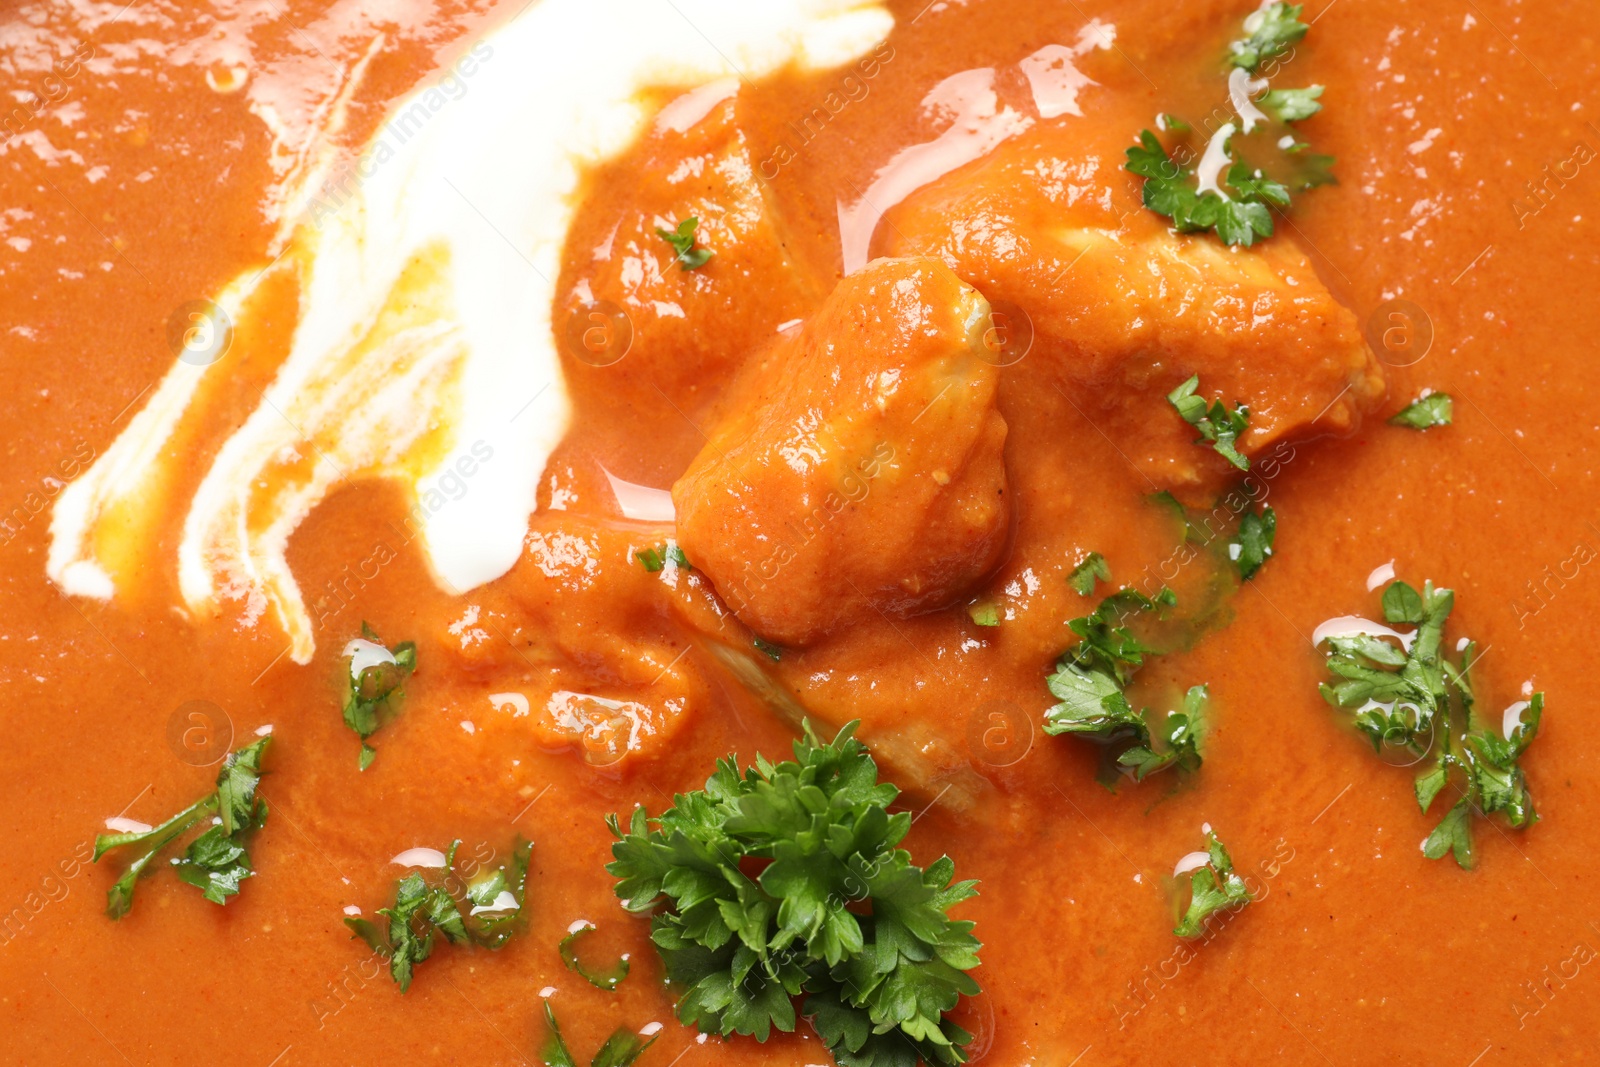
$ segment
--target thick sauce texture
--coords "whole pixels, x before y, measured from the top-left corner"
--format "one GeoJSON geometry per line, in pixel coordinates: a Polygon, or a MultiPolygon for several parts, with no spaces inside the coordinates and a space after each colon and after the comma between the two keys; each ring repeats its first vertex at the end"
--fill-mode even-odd
{"type": "MultiPolygon", "coordinates": [[[[959,1007],[974,1062],[998,1065],[1280,1063],[1578,1064],[1600,1062],[1600,785],[1591,748],[1592,620],[1600,614],[1600,377],[1593,365],[1600,320],[1600,54],[1582,6],[1438,1],[1308,4],[1313,30],[1286,63],[1294,83],[1327,86],[1307,136],[1336,159],[1337,184],[1299,195],[1277,235],[1249,252],[1167,232],[1121,167],[1123,148],[1162,111],[1200,114],[1227,97],[1216,59],[1247,8],[1227,3],[894,2],[895,31],[856,65],[742,84],[687,128],[656,128],[588,178],[557,284],[556,329],[602,300],[627,320],[633,343],[616,362],[564,350],[572,427],[547,468],[522,559],[499,581],[453,596],[431,578],[400,490],[379,480],[340,490],[293,535],[288,557],[317,622],[315,660],[295,665],[270,620],[194,619],[175,609],[181,508],[154,508],[154,550],[109,603],[64,596],[44,576],[52,499],[107,447],[169,364],[172,314],[260,260],[273,226],[261,208],[293,145],[381,32],[349,114],[356,146],[395,100],[453,64],[522,3],[208,3],[134,3],[122,15],[27,2],[0,16],[1,78],[19,100],[0,141],[0,426],[0,1061],[21,1064],[536,1063],[544,991],[583,1062],[616,1026],[663,1025],[641,1064],[825,1064],[814,1034],[706,1041],[676,1021],[647,928],[613,897],[605,816],[700,787],[718,757],[785,756],[801,713],[829,730],[852,720],[917,817],[906,846],[923,865],[947,852],[981,895],[959,908],[983,942],[980,995],[959,1007]],[[1399,577],[1455,589],[1453,628],[1486,650],[1477,682],[1494,714],[1533,684],[1549,705],[1525,765],[1542,821],[1522,834],[1476,823],[1477,870],[1425,859],[1411,772],[1380,758],[1317,693],[1326,672],[1309,636],[1324,619],[1376,612],[1366,576],[1391,560],[1399,577]],[[1103,787],[1093,744],[1042,733],[1046,675],[1087,605],[1064,580],[1087,551],[1104,553],[1116,584],[1174,587],[1204,618],[1140,677],[1154,694],[1205,681],[1214,707],[1201,771],[1103,787]],[[225,908],[158,871],[120,923],[102,914],[115,861],[86,862],[108,816],[155,823],[212,787],[191,703],[202,701],[210,754],[273,730],[255,875],[225,908]],[[389,903],[399,853],[461,839],[468,855],[502,856],[518,832],[533,840],[529,931],[497,953],[441,946],[403,997],[341,919],[389,903]],[[1205,389],[1251,406],[1255,488],[1279,516],[1274,556],[1244,585],[1191,560],[1157,491],[1209,509],[1232,479],[1168,407],[1165,393],[1196,372],[1205,389]],[[340,714],[344,645],[368,620],[387,641],[415,639],[419,666],[365,773],[340,714]],[[1199,943],[1171,935],[1182,894],[1171,870],[1211,824],[1259,898],[1199,943]],[[556,946],[584,918],[594,958],[629,952],[633,974],[612,993],[566,969],[556,946]],[[1454,395],[1455,424],[1418,435],[1383,420],[1427,387],[1454,395]],[[681,272],[654,228],[695,214],[713,259],[681,272]],[[613,479],[672,493],[678,526],[623,513],[613,479]],[[636,555],[671,538],[696,566],[644,570],[636,555]],[[245,101],[270,87],[274,130],[245,101]]],[[[163,499],[184,500],[266,384],[250,353],[283,349],[297,309],[287,289],[235,339],[214,433],[176,442],[163,499]]]]}

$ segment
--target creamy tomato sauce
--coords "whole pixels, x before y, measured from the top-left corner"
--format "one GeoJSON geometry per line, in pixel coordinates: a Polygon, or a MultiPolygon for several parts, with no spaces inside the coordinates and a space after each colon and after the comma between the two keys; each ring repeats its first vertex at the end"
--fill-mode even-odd
{"type": "MultiPolygon", "coordinates": [[[[678,109],[584,175],[551,306],[572,421],[544,470],[522,555],[504,577],[461,593],[440,588],[404,486],[375,478],[339,488],[293,532],[286,555],[316,629],[312,661],[298,665],[270,615],[185,611],[176,568],[185,508],[229,435],[256,409],[302,313],[294,286],[269,279],[237,330],[203,421],[162,446],[162,476],[110,601],[66,595],[46,578],[52,501],[108,449],[172,364],[168,320],[268,258],[274,197],[357,64],[366,63],[341,140],[355,152],[404,95],[437,79],[520,10],[512,4],[134,4],[119,13],[22,4],[0,20],[10,113],[0,154],[4,465],[0,467],[0,843],[0,1058],[16,1063],[537,1063],[546,995],[581,1062],[617,1027],[662,1026],[641,1064],[830,1063],[814,1033],[704,1041],[677,1020],[647,928],[613,897],[605,817],[700,787],[719,756],[785,755],[802,713],[830,729],[853,719],[916,820],[905,845],[923,865],[947,852],[981,894],[957,909],[983,942],[980,993],[957,1008],[975,1062],[996,1064],[1387,1063],[1579,1064],[1600,1056],[1600,896],[1593,887],[1600,800],[1584,726],[1593,676],[1587,623],[1600,609],[1596,378],[1597,52],[1581,12],[1492,3],[1329,4],[1287,64],[1294,82],[1327,86],[1306,137],[1335,158],[1339,184],[1298,195],[1277,235],[1248,253],[1169,234],[1120,167],[1122,149],[1161,112],[1201,115],[1227,98],[1216,58],[1246,12],[1239,4],[891,2],[894,30],[850,61],[703,89],[662,84],[649,105],[678,109]],[[1376,613],[1367,575],[1391,561],[1398,577],[1454,588],[1453,629],[1486,650],[1476,680],[1493,718],[1531,683],[1549,703],[1525,766],[1542,821],[1522,834],[1478,819],[1476,871],[1424,859],[1411,772],[1375,755],[1316,689],[1327,673],[1310,637],[1327,618],[1376,613]],[[1139,677],[1153,701],[1203,680],[1213,699],[1201,770],[1102,787],[1094,745],[1042,733],[1046,675],[1088,606],[1063,580],[1088,550],[1105,554],[1116,584],[1173,584],[1191,624],[1139,677]],[[404,851],[449,845],[493,866],[519,833],[533,840],[528,932],[496,953],[441,946],[404,996],[342,918],[389,904],[404,851]],[[266,823],[250,849],[258,872],[224,908],[157,870],[118,923],[102,914],[118,858],[86,862],[107,817],[156,823],[211,788],[215,758],[271,727],[266,823]],[[1177,558],[1182,535],[1152,492],[1210,508],[1231,479],[1161,399],[1189,373],[1257,413],[1246,449],[1279,522],[1275,554],[1249,584],[1177,558]],[[367,620],[386,641],[416,640],[419,666],[365,773],[342,717],[344,646],[367,620]],[[1179,942],[1177,860],[1201,845],[1203,823],[1222,835],[1258,898],[1208,940],[1179,942]],[[838,411],[869,413],[820,442],[851,471],[833,502],[781,468],[799,418],[838,411]],[[595,923],[585,954],[631,957],[631,977],[605,993],[566,969],[556,946],[578,919],[595,923]],[[1418,435],[1383,420],[1425,388],[1455,396],[1455,425],[1418,435]],[[711,263],[680,273],[654,227],[698,212],[711,263]],[[635,555],[672,537],[703,567],[646,572],[635,555]],[[596,302],[632,344],[618,360],[584,332],[596,302]],[[979,367],[963,330],[1018,329],[979,367]],[[880,374],[858,396],[802,359],[880,374]],[[892,294],[915,290],[940,315],[894,317],[892,294]],[[751,652],[756,635],[785,644],[776,663],[751,652]],[[996,607],[999,626],[976,626],[971,601],[996,607]]],[[[476,491],[465,466],[444,495],[476,491]]]]}

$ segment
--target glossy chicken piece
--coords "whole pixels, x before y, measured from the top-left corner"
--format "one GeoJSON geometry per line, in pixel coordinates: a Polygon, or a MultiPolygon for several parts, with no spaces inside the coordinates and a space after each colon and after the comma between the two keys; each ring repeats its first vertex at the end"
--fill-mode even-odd
{"type": "Polygon", "coordinates": [[[465,675],[481,683],[485,702],[495,713],[475,715],[479,729],[500,733],[509,747],[529,741],[546,751],[575,751],[593,766],[608,767],[664,753],[679,730],[711,698],[697,657],[686,655],[690,638],[679,617],[707,629],[716,628],[716,612],[704,608],[714,600],[702,579],[670,561],[653,573],[639,563],[637,553],[658,548],[672,534],[669,526],[613,521],[558,512],[535,515],[522,558],[505,578],[472,596],[460,614],[433,635],[465,675]]]}
{"type": "Polygon", "coordinates": [[[740,619],[760,636],[782,645],[803,646],[853,620],[881,613],[904,616],[949,604],[998,563],[1009,531],[1010,510],[1002,452],[1007,427],[994,406],[998,369],[980,357],[988,315],[987,301],[935,259],[879,260],[844,280],[795,339],[775,350],[731,395],[725,419],[673,489],[680,543],[740,619]]]}
{"type": "MultiPolygon", "coordinates": [[[[641,419],[683,419],[717,396],[743,360],[761,345],[776,338],[776,326],[806,314],[826,292],[830,267],[798,261],[786,231],[784,209],[757,171],[751,147],[735,119],[738,97],[728,96],[698,116],[705,106],[683,98],[664,110],[638,145],[619,161],[597,172],[588,203],[607,205],[582,216],[568,238],[567,266],[559,280],[553,322],[562,342],[567,383],[580,394],[591,390],[614,404],[621,397],[636,406],[641,419]],[[686,271],[659,230],[671,231],[690,217],[697,220],[695,247],[713,253],[703,265],[686,271]]],[[[690,96],[720,91],[713,84],[690,96]]]]}
{"type": "Polygon", "coordinates": [[[1201,396],[1248,404],[1252,420],[1240,449],[1247,455],[1262,452],[1283,436],[1351,430],[1384,393],[1384,380],[1353,315],[1332,296],[1288,231],[1248,249],[1229,249],[1211,235],[1173,235],[1164,218],[1138,205],[1138,181],[1121,169],[1125,136],[1102,135],[1084,122],[1045,125],[913,195],[886,217],[876,248],[891,255],[937,255],[1011,317],[1013,331],[1031,325],[1033,345],[1025,359],[1048,366],[1053,387],[1104,431],[1146,476],[1165,489],[1214,484],[1228,473],[1221,458],[1191,445],[1196,434],[1167,406],[1165,395],[1192,375],[1199,374],[1201,396]]]}

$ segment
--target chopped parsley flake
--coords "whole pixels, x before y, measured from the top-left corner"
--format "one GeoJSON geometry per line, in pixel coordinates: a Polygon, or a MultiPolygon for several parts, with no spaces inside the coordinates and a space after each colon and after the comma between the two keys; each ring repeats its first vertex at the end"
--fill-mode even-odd
{"type": "Polygon", "coordinates": [[[1354,633],[1325,637],[1329,669],[1341,680],[1321,687],[1324,698],[1334,706],[1354,710],[1354,724],[1380,752],[1384,744],[1400,747],[1420,759],[1432,754],[1434,763],[1415,780],[1415,793],[1420,809],[1426,813],[1446,786],[1454,783],[1460,795],[1421,846],[1430,860],[1453,854],[1460,867],[1470,869],[1475,862],[1471,833],[1471,815],[1503,813],[1508,825],[1520,831],[1538,820],[1519,760],[1536,736],[1544,708],[1544,694],[1536,691],[1516,709],[1516,724],[1507,736],[1479,719],[1470,671],[1477,654],[1473,642],[1464,642],[1454,663],[1443,653],[1445,624],[1454,606],[1453,592],[1426,583],[1421,593],[1401,580],[1386,588],[1381,601],[1387,623],[1415,627],[1401,642],[1386,634],[1354,633]]]}
{"type": "Polygon", "coordinates": [[[1185,939],[1199,937],[1206,932],[1206,925],[1211,916],[1224,909],[1237,910],[1250,903],[1253,898],[1243,879],[1235,873],[1230,855],[1214,831],[1206,828],[1207,862],[1193,871],[1190,877],[1190,902],[1174,934],[1185,939]]]}
{"type": "Polygon", "coordinates": [[[1051,735],[1069,734],[1086,735],[1104,742],[1126,742],[1115,762],[1140,782],[1148,775],[1175,765],[1187,771],[1197,770],[1202,761],[1198,741],[1208,697],[1206,686],[1194,686],[1186,693],[1183,712],[1171,712],[1152,728],[1149,709],[1133,710],[1124,692],[1147,655],[1158,651],[1142,643],[1123,623],[1126,616],[1158,611],[1176,603],[1176,596],[1164,587],[1153,600],[1127,587],[1104,599],[1093,614],[1069,621],[1069,627],[1081,640],[1062,657],[1046,684],[1059,703],[1046,711],[1044,731],[1051,735]]]}
{"type": "Polygon", "coordinates": [[[1314,85],[1306,88],[1270,90],[1256,101],[1257,106],[1279,122],[1289,124],[1309,118],[1321,110],[1320,98],[1324,90],[1324,86],[1314,85]]]}
{"type": "Polygon", "coordinates": [[[1237,451],[1235,442],[1246,432],[1250,413],[1248,407],[1239,404],[1231,410],[1220,398],[1208,405],[1204,399],[1196,395],[1199,385],[1199,376],[1195,375],[1168,394],[1167,399],[1183,420],[1198,430],[1201,436],[1195,440],[1197,444],[1210,444],[1213,449],[1239,470],[1249,471],[1249,460],[1237,451]]]}
{"type": "Polygon", "coordinates": [[[1241,162],[1229,166],[1225,181],[1235,195],[1226,197],[1210,191],[1199,193],[1194,171],[1175,162],[1150,130],[1140,132],[1140,144],[1127,148],[1125,169],[1146,179],[1141,196],[1145,207],[1173,219],[1174,228],[1181,234],[1214,230],[1226,244],[1250,246],[1257,239],[1271,236],[1274,231],[1268,204],[1287,206],[1290,192],[1281,184],[1252,171],[1241,162]]]}
{"type": "Polygon", "coordinates": [[[204,898],[221,906],[239,892],[242,881],[255,873],[245,846],[248,836],[266,822],[267,804],[255,795],[261,774],[261,759],[271,739],[269,735],[228,755],[216,780],[216,790],[150,830],[97,835],[92,861],[96,862],[110,850],[137,845],[138,854],[108,892],[107,915],[120,920],[132,907],[136,882],[166,848],[201,821],[211,817],[213,824],[191,842],[182,855],[169,861],[179,879],[202,890],[204,898]]]}
{"type": "Polygon", "coordinates": [[[637,552],[636,557],[648,573],[660,573],[669,563],[680,569],[693,569],[692,565],[677,543],[670,540],[660,545],[637,552]]]}
{"type": "Polygon", "coordinates": [[[1451,425],[1453,417],[1453,399],[1450,394],[1439,392],[1427,392],[1388,419],[1389,424],[1423,431],[1433,427],[1451,425]]]}
{"type": "Polygon", "coordinates": [[[696,233],[698,222],[697,217],[689,217],[679,222],[675,230],[671,231],[657,226],[656,233],[671,245],[675,254],[675,260],[682,271],[692,271],[704,265],[714,254],[710,249],[696,245],[696,233]]]}
{"type": "Polygon", "coordinates": [[[776,662],[781,659],[782,647],[758,637],[754,637],[752,644],[754,648],[776,662]]]}
{"type": "Polygon", "coordinates": [[[1245,18],[1243,27],[1246,37],[1234,41],[1230,44],[1228,62],[1232,65],[1254,74],[1262,63],[1285,53],[1309,31],[1309,25],[1300,21],[1302,6],[1276,2],[1259,9],[1245,18]]]}
{"type": "Polygon", "coordinates": [[[612,991],[630,972],[630,962],[625,955],[607,971],[593,971],[579,960],[577,954],[577,940],[596,929],[592,923],[584,922],[575,925],[560,943],[559,952],[567,967],[578,974],[595,987],[607,991],[612,991]]]}
{"type": "Polygon", "coordinates": [[[455,840],[446,854],[446,864],[439,883],[431,882],[416,870],[396,882],[394,904],[375,912],[387,920],[382,929],[374,922],[358,915],[343,920],[372,949],[389,960],[391,975],[403,994],[409,989],[416,965],[431,957],[438,933],[452,944],[474,944],[494,951],[525,929],[524,909],[531,843],[519,837],[514,842],[510,864],[474,875],[470,881],[463,881],[456,869],[456,854],[461,842],[455,840]]]}
{"type": "MultiPolygon", "coordinates": [[[[375,759],[376,750],[366,741],[394,711],[393,701],[403,695],[400,688],[404,678],[416,669],[416,650],[414,642],[404,642],[391,648],[384,649],[392,658],[392,662],[379,662],[366,666],[357,674],[347,668],[345,672],[348,687],[343,712],[344,721],[362,741],[358,762],[359,769],[365,771],[375,759]]],[[[381,645],[379,638],[366,622],[362,623],[363,641],[381,645]]],[[[347,661],[354,659],[347,646],[347,661]]]]}
{"type": "MultiPolygon", "coordinates": [[[[1196,155],[1191,141],[1192,125],[1166,112],[1157,117],[1157,128],[1177,136],[1182,143],[1181,162],[1173,158],[1151,130],[1142,130],[1137,144],[1126,149],[1125,169],[1145,179],[1142,196],[1146,207],[1173,220],[1173,227],[1180,233],[1214,231],[1225,244],[1247,246],[1274,233],[1270,207],[1285,208],[1290,204],[1290,188],[1238,156],[1235,134],[1249,134],[1263,116],[1281,130],[1321,111],[1322,85],[1268,90],[1265,76],[1257,81],[1244,81],[1244,90],[1255,102],[1236,105],[1244,113],[1214,129],[1209,121],[1203,158],[1218,166],[1202,192],[1200,176],[1186,163],[1196,155]]],[[[1228,64],[1253,75],[1264,63],[1283,54],[1309,30],[1299,19],[1301,6],[1275,2],[1250,14],[1244,22],[1245,36],[1230,44],[1228,64]]],[[[1306,144],[1290,134],[1269,139],[1280,156],[1299,162],[1292,184],[1301,190],[1331,182],[1331,156],[1299,156],[1306,144]]],[[[1230,95],[1239,90],[1230,80],[1230,95]]]]}
{"type": "MultiPolygon", "coordinates": [[[[590,1067],[630,1067],[656,1038],[652,1036],[647,1040],[641,1040],[640,1036],[626,1027],[617,1027],[590,1061],[590,1067]]],[[[567,1046],[550,1003],[546,1000],[543,1008],[549,1036],[539,1054],[545,1067],[577,1067],[577,1063],[567,1046]]]]}
{"type": "Polygon", "coordinates": [[[1228,541],[1228,553],[1238,570],[1241,580],[1248,581],[1256,574],[1272,554],[1277,522],[1275,512],[1270,506],[1265,506],[1258,512],[1246,511],[1241,515],[1236,535],[1228,541]]]}
{"type": "Polygon", "coordinates": [[[995,602],[988,600],[981,600],[968,606],[968,614],[974,624],[983,627],[993,627],[998,626],[1001,620],[1000,608],[995,602]]]}
{"type": "Polygon", "coordinates": [[[1093,594],[1097,581],[1110,581],[1111,573],[1108,563],[1100,553],[1091,551],[1073,570],[1067,578],[1068,583],[1081,597],[1087,597],[1093,594]]]}

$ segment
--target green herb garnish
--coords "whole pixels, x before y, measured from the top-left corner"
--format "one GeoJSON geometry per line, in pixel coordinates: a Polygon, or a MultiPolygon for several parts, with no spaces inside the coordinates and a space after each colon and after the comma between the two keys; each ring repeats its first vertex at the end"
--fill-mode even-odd
{"type": "Polygon", "coordinates": [[[1082,597],[1092,596],[1097,581],[1109,581],[1111,577],[1109,565],[1100,553],[1091,551],[1073,570],[1067,577],[1068,584],[1082,597]]]}
{"type": "MultiPolygon", "coordinates": [[[[591,1060],[590,1067],[630,1067],[655,1039],[642,1040],[639,1035],[625,1027],[617,1027],[591,1060]]],[[[577,1063],[566,1045],[550,1003],[547,999],[544,1003],[544,1014],[550,1034],[539,1055],[546,1067],[577,1067],[577,1063]]]]}
{"type": "Polygon", "coordinates": [[[781,646],[769,642],[759,637],[755,637],[752,643],[754,648],[776,662],[781,659],[782,650],[781,646]]]}
{"type": "MultiPolygon", "coordinates": [[[[374,760],[377,751],[366,742],[394,710],[391,700],[403,695],[400,688],[404,678],[416,669],[416,644],[408,641],[386,650],[393,658],[393,662],[381,662],[364,667],[357,675],[347,668],[348,689],[343,709],[344,721],[362,741],[358,762],[359,769],[365,771],[374,760]]],[[[362,623],[363,640],[381,645],[380,639],[367,623],[362,623]]],[[[352,646],[347,646],[346,657],[353,661],[352,646]]]]}
{"type": "Polygon", "coordinates": [[[630,961],[624,956],[607,971],[593,971],[578,959],[576,942],[582,937],[595,929],[594,924],[582,921],[574,924],[559,945],[559,952],[567,966],[597,988],[608,991],[614,990],[621,981],[626,978],[630,970],[630,961]]]}
{"type": "Polygon", "coordinates": [[[1254,74],[1262,63],[1285,53],[1309,31],[1309,25],[1299,21],[1303,6],[1276,2],[1254,11],[1244,20],[1243,29],[1247,36],[1230,43],[1228,62],[1232,65],[1254,74]]]}
{"type": "Polygon", "coordinates": [[[1081,641],[1063,655],[1046,684],[1060,702],[1045,712],[1044,732],[1054,735],[1069,734],[1086,735],[1103,742],[1128,742],[1115,762],[1131,771],[1137,781],[1173,765],[1192,772],[1202,763],[1198,740],[1207,701],[1206,687],[1194,686],[1186,694],[1183,712],[1171,712],[1152,729],[1149,709],[1134,710],[1124,692],[1147,655],[1159,651],[1142,643],[1123,623],[1127,617],[1175,605],[1177,596],[1164,587],[1153,599],[1127,587],[1104,599],[1092,614],[1067,623],[1081,641]]]}
{"type": "Polygon", "coordinates": [[[1453,416],[1453,399],[1450,394],[1439,392],[1427,392],[1388,419],[1390,425],[1401,426],[1421,431],[1434,427],[1451,425],[1453,416]]]}
{"type": "Polygon", "coordinates": [[[238,893],[242,880],[255,874],[245,845],[249,834],[263,825],[267,815],[267,803],[255,796],[261,773],[261,758],[270,741],[270,735],[228,755],[216,780],[217,790],[150,830],[96,836],[93,858],[96,863],[108,850],[139,845],[139,853],[108,892],[107,916],[118,920],[131,910],[136,883],[162,851],[204,819],[211,817],[214,823],[190,843],[182,855],[169,861],[180,880],[202,889],[205,899],[221,905],[238,893]]]}
{"type": "Polygon", "coordinates": [[[1271,117],[1282,123],[1289,124],[1310,118],[1321,110],[1320,98],[1324,90],[1324,86],[1314,85],[1306,88],[1270,90],[1254,102],[1271,117]]]}
{"type": "Polygon", "coordinates": [[[648,573],[660,573],[669,563],[680,569],[693,569],[692,565],[677,543],[670,540],[657,546],[637,552],[636,557],[648,573]]]}
{"type": "Polygon", "coordinates": [[[1228,555],[1236,566],[1242,580],[1248,581],[1256,574],[1272,554],[1276,528],[1276,512],[1269,506],[1265,506],[1259,512],[1245,511],[1241,516],[1236,535],[1228,541],[1228,555]]]}
{"type": "MultiPolygon", "coordinates": [[[[1210,175],[1205,190],[1196,169],[1187,165],[1197,154],[1189,143],[1190,124],[1166,113],[1158,118],[1157,127],[1180,136],[1182,162],[1173,158],[1151,130],[1141,130],[1137,145],[1127,148],[1125,169],[1144,178],[1143,201],[1147,208],[1171,218],[1177,232],[1215,231],[1226,244],[1247,246],[1274,233],[1270,207],[1286,208],[1290,202],[1290,188],[1239,157],[1234,141],[1236,133],[1250,134],[1263,117],[1282,128],[1311,117],[1321,110],[1322,86],[1266,90],[1266,79],[1245,82],[1245,92],[1256,100],[1243,106],[1236,122],[1225,122],[1212,133],[1202,149],[1210,175]]],[[[1243,23],[1246,36],[1231,43],[1227,64],[1253,75],[1267,61],[1282,55],[1307,32],[1308,26],[1299,21],[1301,6],[1275,3],[1250,14],[1243,23]]],[[[1287,134],[1272,141],[1278,154],[1299,160],[1298,173],[1292,183],[1299,190],[1331,182],[1331,156],[1298,156],[1307,144],[1287,134]]]]}
{"type": "Polygon", "coordinates": [[[1190,877],[1191,900],[1174,934],[1185,939],[1198,937],[1206,932],[1207,922],[1213,914],[1225,908],[1235,911],[1250,903],[1253,898],[1243,879],[1235,873],[1231,859],[1225,847],[1216,834],[1207,826],[1206,831],[1208,861],[1193,871],[1190,877]]]}
{"type": "Polygon", "coordinates": [[[410,988],[415,966],[431,956],[438,933],[454,944],[472,944],[495,951],[525,928],[524,909],[531,843],[519,837],[513,843],[511,861],[498,869],[478,873],[466,883],[457,872],[455,860],[461,841],[451,843],[439,883],[432,883],[416,870],[396,882],[394,904],[375,912],[387,920],[383,928],[362,916],[346,917],[345,924],[372,949],[389,960],[391,975],[403,994],[410,988]]]}
{"type": "Polygon", "coordinates": [[[973,623],[981,627],[993,627],[998,626],[1001,620],[1001,614],[999,606],[992,600],[980,600],[969,605],[967,609],[969,617],[973,623]]]}
{"type": "Polygon", "coordinates": [[[1384,635],[1357,633],[1325,637],[1322,643],[1328,650],[1327,666],[1341,681],[1319,687],[1329,704],[1356,711],[1353,724],[1372,741],[1376,752],[1386,743],[1405,746],[1420,756],[1427,751],[1425,741],[1433,734],[1436,716],[1446,705],[1445,674],[1441,653],[1444,625],[1453,607],[1453,591],[1435,589],[1429,581],[1421,594],[1405,583],[1396,581],[1387,588],[1382,599],[1385,617],[1390,623],[1415,625],[1409,649],[1389,642],[1384,635]]]}
{"type": "Polygon", "coordinates": [[[1140,144],[1126,149],[1125,169],[1146,179],[1142,193],[1143,205],[1158,213],[1172,218],[1175,230],[1182,233],[1202,232],[1214,229],[1226,244],[1248,246],[1274,232],[1269,205],[1286,206],[1291,199],[1285,186],[1250,170],[1244,163],[1233,163],[1227,170],[1225,182],[1234,194],[1228,198],[1211,191],[1199,192],[1193,170],[1173,160],[1151,130],[1142,130],[1139,136],[1140,144]]]}
{"type": "MultiPolygon", "coordinates": [[[[1202,684],[1190,688],[1185,695],[1183,712],[1172,712],[1152,731],[1146,727],[1137,744],[1118,755],[1118,765],[1130,768],[1136,781],[1142,781],[1149,775],[1175,765],[1186,771],[1193,772],[1203,763],[1198,747],[1198,732],[1203,723],[1209,699],[1208,688],[1202,684]],[[1160,747],[1151,743],[1152,733],[1164,743],[1160,747]]],[[[1140,726],[1144,727],[1146,712],[1140,712],[1140,726]]]]}
{"type": "Polygon", "coordinates": [[[1231,410],[1219,397],[1208,406],[1205,400],[1197,395],[1199,376],[1194,375],[1168,394],[1167,399],[1183,420],[1195,428],[1201,436],[1195,440],[1195,444],[1208,444],[1237,469],[1247,471],[1250,467],[1249,460],[1237,451],[1235,443],[1247,430],[1250,412],[1247,406],[1239,404],[1231,410]]]}
{"type": "Polygon", "coordinates": [[[1513,829],[1523,829],[1538,820],[1519,760],[1536,736],[1544,708],[1544,694],[1536,691],[1518,710],[1517,723],[1506,736],[1480,722],[1470,670],[1477,653],[1473,642],[1464,642],[1454,663],[1443,652],[1445,623],[1453,607],[1453,593],[1426,584],[1421,592],[1398,580],[1382,594],[1386,622],[1416,627],[1397,645],[1389,635],[1358,633],[1326,637],[1329,669],[1342,680],[1320,688],[1326,700],[1338,707],[1355,709],[1354,725],[1372,741],[1376,752],[1387,742],[1421,759],[1432,753],[1434,764],[1415,780],[1415,793],[1420,809],[1426,813],[1445,786],[1455,781],[1461,794],[1423,843],[1423,854],[1433,860],[1452,853],[1461,868],[1470,869],[1475,863],[1470,826],[1474,810],[1487,817],[1499,811],[1513,829]]]}
{"type": "Polygon", "coordinates": [[[701,267],[715,254],[704,246],[696,247],[696,233],[698,222],[697,217],[689,217],[679,222],[674,232],[657,226],[656,233],[670,244],[675,253],[675,260],[682,271],[690,271],[701,267]]]}
{"type": "Polygon", "coordinates": [[[808,724],[791,761],[774,764],[759,756],[742,777],[733,758],[722,760],[704,790],[676,796],[674,805],[654,820],[637,807],[625,832],[612,815],[615,892],[629,911],[652,915],[652,937],[678,995],[677,1018],[709,1034],[747,1034],[765,1041],[773,1028],[792,1032],[798,1019],[794,998],[838,1063],[847,1067],[924,1062],[939,1067],[962,1064],[970,1035],[945,1016],[962,996],[979,991],[967,971],[979,964],[972,922],[949,919],[949,909],[976,894],[972,882],[952,883],[955,863],[944,856],[924,870],[898,845],[911,826],[911,813],[887,811],[900,790],[878,780],[877,767],[850,723],[829,743],[820,742],[808,724]]]}

